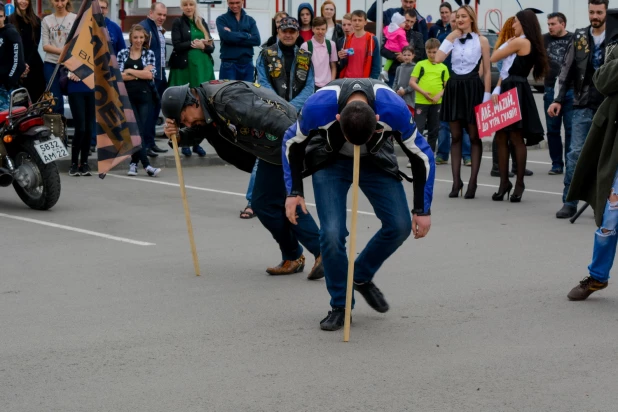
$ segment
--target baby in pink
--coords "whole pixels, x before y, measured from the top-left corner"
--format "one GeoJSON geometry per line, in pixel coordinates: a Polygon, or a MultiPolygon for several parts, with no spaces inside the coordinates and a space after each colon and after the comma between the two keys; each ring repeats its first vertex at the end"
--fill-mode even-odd
{"type": "MultiPolygon", "coordinates": [[[[395,53],[401,53],[403,48],[409,45],[404,28],[406,18],[397,12],[391,17],[391,22],[383,31],[386,41],[384,47],[388,50],[395,53]]],[[[393,59],[388,59],[384,65],[384,69],[381,73],[381,77],[386,81],[388,81],[388,71],[393,63],[393,59]]]]}

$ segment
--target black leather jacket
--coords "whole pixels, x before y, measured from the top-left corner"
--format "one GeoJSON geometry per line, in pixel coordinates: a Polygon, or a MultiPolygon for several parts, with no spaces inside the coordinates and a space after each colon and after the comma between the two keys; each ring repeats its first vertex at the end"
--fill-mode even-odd
{"type": "Polygon", "coordinates": [[[297,119],[295,108],[272,91],[249,82],[237,81],[213,81],[204,83],[196,88],[207,124],[199,127],[181,129],[179,145],[183,147],[191,147],[206,139],[214,148],[220,158],[242,170],[250,173],[257,158],[272,164],[281,165],[281,142],[286,131],[297,119]]]}
{"type": "MultiPolygon", "coordinates": [[[[574,89],[574,106],[596,109],[603,102],[603,97],[596,89],[593,83],[592,78],[595,71],[592,63],[594,42],[591,33],[591,25],[583,29],[577,29],[573,35],[573,39],[567,50],[558,80],[559,88],[557,95],[554,101],[562,104],[568,91],[572,86],[574,89]]],[[[603,60],[605,53],[605,41],[601,44],[603,60]]]]}
{"type": "MultiPolygon", "coordinates": [[[[173,22],[172,31],[172,41],[174,48],[169,61],[170,69],[185,69],[188,65],[188,52],[192,50],[191,43],[190,23],[189,18],[183,15],[173,22]]],[[[214,42],[212,46],[206,46],[203,52],[209,55],[210,58],[214,65],[214,62],[212,55],[215,49],[214,42]]],[[[208,26],[204,19],[202,19],[202,23],[210,38],[208,26]]]]}

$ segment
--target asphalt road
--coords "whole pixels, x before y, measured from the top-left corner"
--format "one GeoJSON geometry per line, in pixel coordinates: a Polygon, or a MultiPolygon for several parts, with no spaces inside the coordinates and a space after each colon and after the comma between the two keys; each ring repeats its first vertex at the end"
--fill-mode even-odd
{"type": "MultiPolygon", "coordinates": [[[[484,157],[476,200],[447,199],[451,184],[450,166],[438,166],[431,230],[426,240],[408,240],[374,278],[391,305],[389,313],[377,314],[359,297],[355,310],[350,343],[342,343],[342,332],[322,332],[318,324],[330,307],[324,281],[307,282],[305,274],[270,278],[263,270],[281,259],[274,242],[258,220],[239,220],[249,176],[229,166],[194,167],[185,170],[202,276],[194,275],[175,169],[165,169],[160,178],[127,178],[123,169],[105,179],[62,176],[63,191],[59,204],[49,212],[29,211],[9,188],[0,197],[1,252],[0,310],[0,411],[444,411],[616,411],[618,291],[611,286],[582,303],[569,302],[565,295],[587,272],[595,227],[590,210],[574,225],[553,218],[561,204],[562,176],[548,176],[547,150],[530,151],[531,176],[521,204],[491,202],[490,196],[497,189],[498,179],[489,177],[490,160],[484,157]]],[[[358,246],[363,247],[379,226],[365,197],[361,195],[358,246]]],[[[404,185],[411,201],[412,184],[404,185]]],[[[463,168],[465,182],[470,168],[463,168]]]]}

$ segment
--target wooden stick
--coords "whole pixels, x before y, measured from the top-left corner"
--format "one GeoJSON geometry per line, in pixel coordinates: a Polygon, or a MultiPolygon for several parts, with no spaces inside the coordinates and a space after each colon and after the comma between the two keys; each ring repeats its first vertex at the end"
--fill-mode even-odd
{"type": "Polygon", "coordinates": [[[349,342],[350,332],[353,288],[356,241],[358,201],[360,162],[360,146],[354,145],[354,152],[353,174],[352,193],[352,219],[350,236],[349,241],[348,264],[347,286],[344,325],[344,342],[349,342]]]}
{"type": "Polygon", "coordinates": [[[198,257],[194,237],[189,207],[186,192],[183,173],[180,160],[178,144],[176,139],[176,135],[172,135],[171,138],[173,145],[174,154],[177,172],[183,204],[187,227],[190,243],[195,271],[196,276],[200,276],[200,271],[198,257]]]}

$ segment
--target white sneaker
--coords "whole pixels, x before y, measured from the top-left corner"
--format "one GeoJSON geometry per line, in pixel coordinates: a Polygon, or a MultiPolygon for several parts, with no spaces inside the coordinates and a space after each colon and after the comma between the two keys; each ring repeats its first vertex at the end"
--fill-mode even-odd
{"type": "Polygon", "coordinates": [[[409,168],[411,168],[411,162],[408,162],[406,167],[409,168]]]}
{"type": "Polygon", "coordinates": [[[388,72],[384,70],[382,72],[381,70],[380,76],[379,78],[385,82],[388,82],[389,80],[388,72]]]}
{"type": "Polygon", "coordinates": [[[137,176],[138,172],[137,164],[135,163],[131,163],[129,167],[129,170],[127,174],[129,176],[137,176]]]}
{"type": "Polygon", "coordinates": [[[154,177],[158,175],[161,171],[161,169],[159,168],[155,168],[149,165],[145,169],[148,175],[152,177],[154,177]]]}

